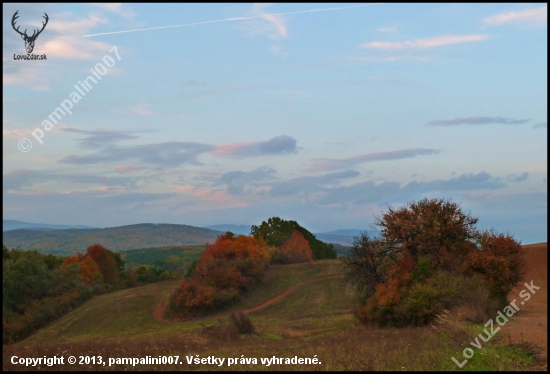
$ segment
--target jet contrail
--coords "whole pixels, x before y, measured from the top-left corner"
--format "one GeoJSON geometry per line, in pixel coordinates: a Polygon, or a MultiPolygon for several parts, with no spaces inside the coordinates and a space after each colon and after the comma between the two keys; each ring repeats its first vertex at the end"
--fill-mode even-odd
{"type": "Polygon", "coordinates": [[[328,11],[339,10],[375,5],[382,4],[384,3],[372,3],[370,4],[364,4],[345,7],[333,8],[326,8],[309,10],[289,12],[285,13],[273,14],[269,13],[264,15],[243,17],[235,17],[218,20],[199,22],[179,25],[163,26],[149,28],[139,29],[120,31],[101,33],[84,35],[80,37],[90,37],[95,36],[116,34],[125,33],[144,31],[169,28],[183,27],[206,24],[231,21],[236,21],[252,19],[257,18],[262,18],[267,15],[276,16],[305,13],[319,12],[328,11]]]}

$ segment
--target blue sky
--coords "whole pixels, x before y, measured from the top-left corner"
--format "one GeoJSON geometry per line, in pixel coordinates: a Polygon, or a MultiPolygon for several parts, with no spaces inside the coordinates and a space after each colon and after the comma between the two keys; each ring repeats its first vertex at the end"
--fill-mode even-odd
{"type": "Polygon", "coordinates": [[[367,229],[388,205],[396,207],[429,196],[451,199],[480,219],[479,227],[511,233],[524,243],[547,241],[547,6],[543,4],[381,4],[354,4],[3,4],[3,218],[24,221],[104,227],[146,222],[191,224],[198,226],[229,223],[257,224],[271,216],[293,219],[314,232],[345,228],[367,229]],[[50,19],[36,41],[33,54],[47,56],[47,60],[19,60],[16,56],[26,54],[24,42],[11,26],[12,16],[18,10],[20,31],[42,28],[44,11],[50,19]]]}

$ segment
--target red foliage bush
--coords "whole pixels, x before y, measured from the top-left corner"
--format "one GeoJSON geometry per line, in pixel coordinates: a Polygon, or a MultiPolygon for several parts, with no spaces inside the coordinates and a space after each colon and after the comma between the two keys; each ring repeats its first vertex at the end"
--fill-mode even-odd
{"type": "Polygon", "coordinates": [[[212,310],[217,309],[238,299],[239,295],[253,283],[258,281],[263,276],[265,268],[268,263],[270,254],[269,248],[263,240],[241,235],[237,237],[228,234],[219,236],[213,244],[208,246],[194,268],[193,276],[182,281],[181,285],[171,296],[169,304],[172,313],[183,315],[192,315],[212,310]]]}
{"type": "Polygon", "coordinates": [[[277,262],[284,263],[294,263],[307,262],[313,261],[313,256],[311,248],[308,241],[305,238],[302,233],[296,230],[287,241],[283,243],[276,253],[278,254],[277,262]]]}
{"type": "Polygon", "coordinates": [[[503,234],[498,234],[492,231],[486,231],[481,234],[480,243],[480,248],[471,252],[467,259],[467,263],[470,269],[479,274],[485,279],[493,295],[500,297],[505,297],[518,282],[521,281],[526,271],[526,265],[523,256],[524,250],[520,243],[515,241],[512,236],[503,234]]]}

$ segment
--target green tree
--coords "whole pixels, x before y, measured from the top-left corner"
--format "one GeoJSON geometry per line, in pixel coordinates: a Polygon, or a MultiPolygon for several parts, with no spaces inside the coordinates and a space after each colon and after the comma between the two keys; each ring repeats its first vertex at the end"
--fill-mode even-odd
{"type": "Polygon", "coordinates": [[[336,252],[333,245],[325,243],[319,240],[310,232],[295,221],[282,219],[278,217],[270,217],[267,221],[263,221],[260,226],[254,225],[251,228],[251,235],[258,239],[258,238],[262,237],[269,246],[279,247],[285,243],[292,235],[295,230],[299,231],[309,243],[313,254],[314,259],[332,259],[336,258],[336,252]]]}

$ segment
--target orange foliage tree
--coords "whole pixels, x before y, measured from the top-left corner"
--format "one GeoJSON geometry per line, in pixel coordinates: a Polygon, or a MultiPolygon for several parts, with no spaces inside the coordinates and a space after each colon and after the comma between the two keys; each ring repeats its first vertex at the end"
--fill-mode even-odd
{"type": "Polygon", "coordinates": [[[171,311],[176,314],[189,315],[200,313],[221,307],[238,299],[241,292],[245,290],[252,284],[260,280],[263,275],[270,257],[270,250],[263,240],[241,235],[235,237],[231,232],[217,237],[216,241],[212,245],[208,244],[205,251],[196,265],[192,276],[182,281],[180,287],[171,295],[169,303],[171,311]]]}
{"type": "Polygon", "coordinates": [[[295,230],[287,241],[284,242],[276,252],[276,262],[283,263],[297,263],[304,262],[313,261],[313,256],[311,248],[308,242],[300,231],[295,230]]]}
{"type": "Polygon", "coordinates": [[[108,250],[99,244],[93,244],[87,248],[87,255],[96,262],[103,276],[104,281],[108,284],[115,285],[119,279],[119,270],[115,258],[110,254],[108,250]]]}
{"type": "Polygon", "coordinates": [[[496,233],[493,231],[484,231],[480,236],[480,248],[471,252],[468,257],[467,263],[470,269],[479,274],[485,279],[493,295],[506,301],[506,296],[516,284],[522,280],[526,270],[526,264],[523,256],[524,250],[520,243],[516,241],[508,234],[496,233]]]}
{"type": "Polygon", "coordinates": [[[391,208],[376,221],[382,238],[373,240],[364,234],[355,239],[349,254],[342,260],[347,269],[347,278],[361,293],[363,306],[358,309],[358,317],[365,323],[402,325],[409,324],[425,324],[444,309],[450,309],[468,301],[467,293],[486,292],[490,296],[479,309],[485,309],[484,313],[498,304],[505,305],[508,292],[522,279],[525,272],[522,245],[511,236],[490,231],[480,232],[475,226],[478,220],[463,212],[458,204],[442,199],[424,199],[398,209],[391,208]]]}
{"type": "Polygon", "coordinates": [[[98,265],[91,257],[79,253],[74,256],[69,256],[64,260],[63,264],[64,268],[76,263],[80,265],[80,272],[81,278],[84,283],[89,284],[95,281],[99,281],[102,279],[102,275],[98,265]]]}

